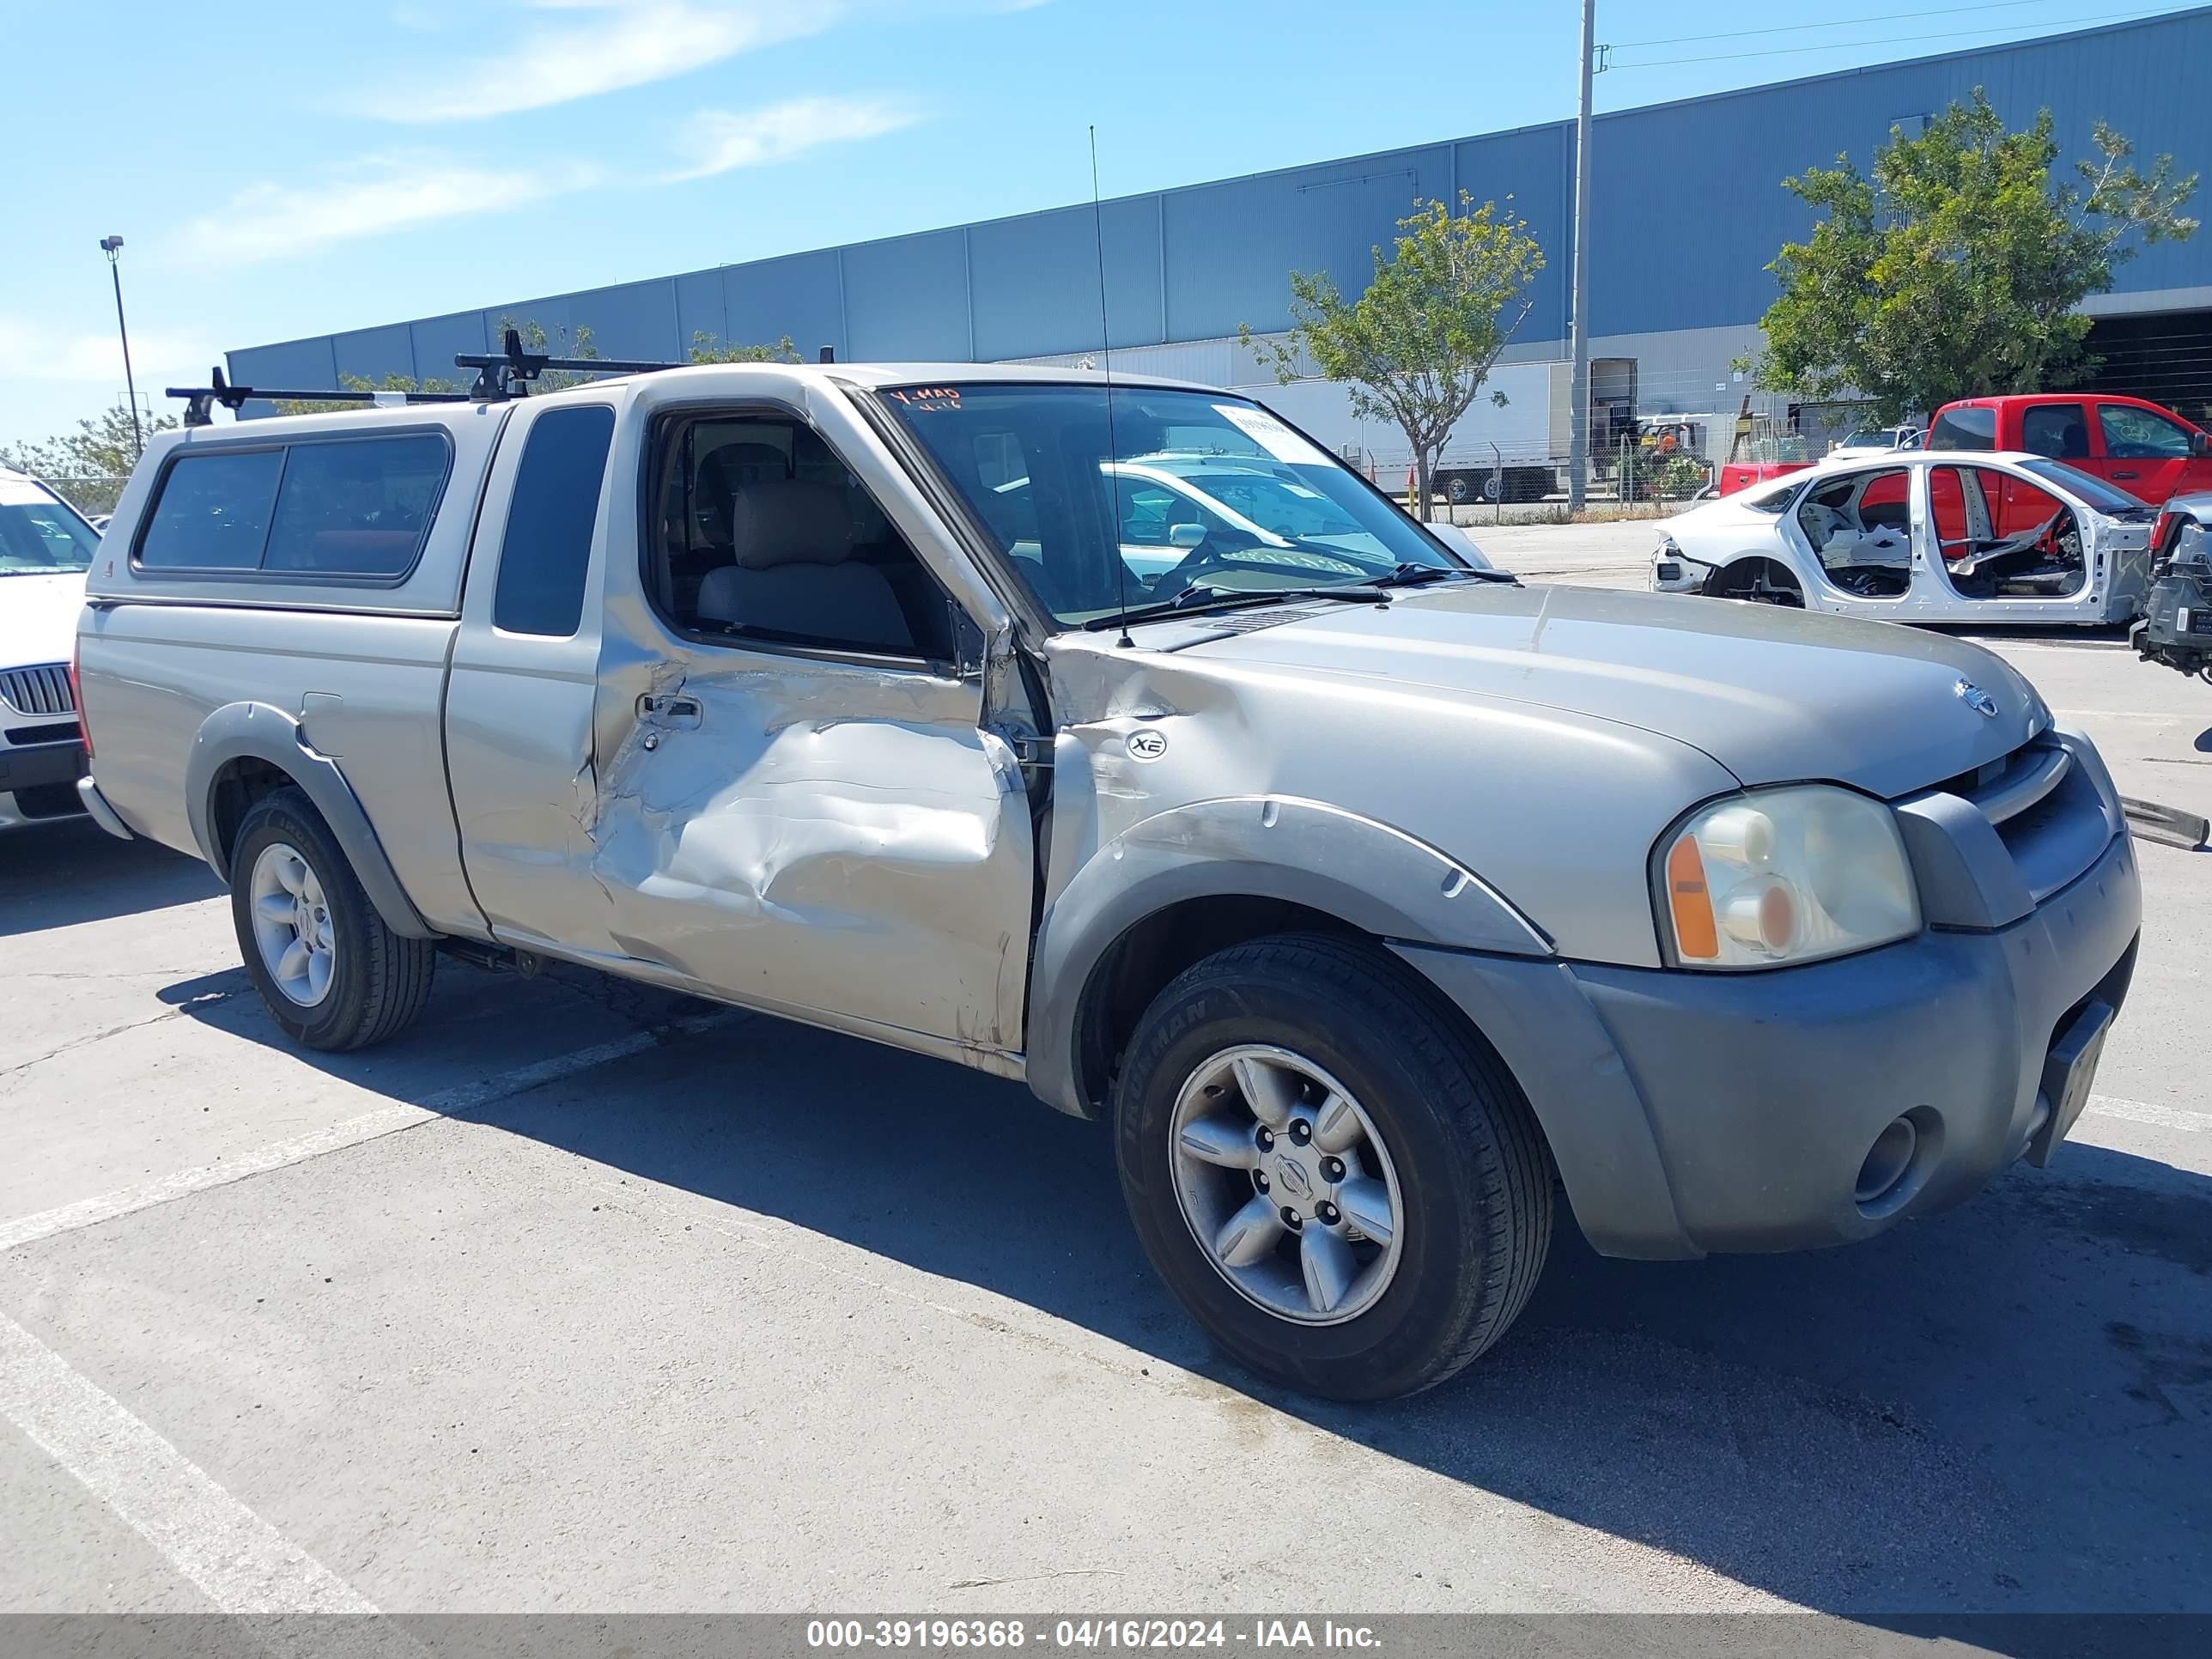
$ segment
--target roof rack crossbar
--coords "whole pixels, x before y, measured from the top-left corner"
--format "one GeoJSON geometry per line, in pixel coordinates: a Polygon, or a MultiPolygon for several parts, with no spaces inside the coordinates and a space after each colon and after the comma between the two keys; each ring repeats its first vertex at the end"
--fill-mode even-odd
{"type": "Polygon", "coordinates": [[[164,396],[188,400],[184,422],[187,428],[212,425],[212,406],[218,403],[235,414],[247,400],[356,403],[381,406],[468,401],[469,393],[363,389],[288,389],[235,386],[228,382],[221,367],[211,369],[211,384],[204,387],[167,387],[164,396]]]}
{"type": "Polygon", "coordinates": [[[546,370],[605,374],[651,374],[686,365],[666,362],[597,358],[562,358],[524,350],[517,329],[507,329],[501,354],[455,354],[454,366],[479,371],[467,396],[489,400],[501,400],[520,395],[546,370]]]}

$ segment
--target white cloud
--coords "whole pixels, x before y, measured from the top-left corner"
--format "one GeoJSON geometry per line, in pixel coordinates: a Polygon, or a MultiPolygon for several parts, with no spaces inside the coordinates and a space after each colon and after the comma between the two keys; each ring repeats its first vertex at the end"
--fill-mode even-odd
{"type": "MultiPolygon", "coordinates": [[[[20,319],[0,314],[0,356],[12,377],[23,380],[88,384],[112,384],[119,390],[125,380],[121,343],[113,330],[65,335],[33,326],[20,319]]],[[[185,372],[203,377],[210,365],[222,361],[222,352],[205,339],[181,331],[141,328],[131,334],[131,361],[142,396],[161,379],[185,372]]]]}
{"type": "Polygon", "coordinates": [[[678,145],[689,163],[671,177],[674,179],[695,179],[786,160],[822,145],[877,137],[911,125],[922,118],[912,104],[895,99],[811,96],[742,112],[713,110],[699,112],[684,125],[678,145]]]}
{"type": "Polygon", "coordinates": [[[301,186],[260,182],[239,191],[220,210],[188,222],[178,235],[178,257],[192,262],[234,265],[316,250],[336,242],[374,236],[434,221],[469,214],[497,212],[597,183],[600,170],[580,164],[524,170],[495,169],[460,163],[434,155],[397,155],[370,157],[323,183],[301,186]]]}
{"type": "Polygon", "coordinates": [[[381,88],[349,106],[350,111],[398,123],[428,124],[483,118],[544,107],[689,73],[740,52],[822,31],[838,21],[845,9],[841,0],[535,0],[532,9],[561,15],[559,25],[534,27],[492,55],[381,88]]]}

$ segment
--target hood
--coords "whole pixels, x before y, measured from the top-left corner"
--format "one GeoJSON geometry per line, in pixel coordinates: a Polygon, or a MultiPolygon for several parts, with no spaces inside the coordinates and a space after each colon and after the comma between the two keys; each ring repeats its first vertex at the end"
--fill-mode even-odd
{"type": "Polygon", "coordinates": [[[1513,587],[1474,583],[1413,591],[1385,607],[1340,605],[1275,625],[1199,641],[1186,653],[1307,677],[1340,676],[1560,709],[1668,736],[1706,752],[1747,786],[1795,781],[1840,781],[1887,799],[1927,787],[2009,752],[2049,721],[2048,711],[2029,683],[1997,656],[1966,641],[1906,627],[1716,599],[1562,586],[1513,587]],[[1956,689],[1962,679],[1986,692],[1997,713],[1982,715],[1956,689]]]}
{"type": "Polygon", "coordinates": [[[79,615],[85,601],[86,573],[76,572],[50,574],[0,574],[0,668],[70,661],[74,651],[79,615]]]}

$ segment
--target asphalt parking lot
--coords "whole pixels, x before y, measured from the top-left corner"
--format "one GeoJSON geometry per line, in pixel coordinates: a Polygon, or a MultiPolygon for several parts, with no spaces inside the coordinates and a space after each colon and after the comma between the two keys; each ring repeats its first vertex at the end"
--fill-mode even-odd
{"type": "MultiPolygon", "coordinates": [[[[2206,1090],[2212,854],[2142,846],[2148,923],[2134,990],[2087,1115],[2050,1170],[2018,1167],[1966,1206],[1843,1252],[1662,1265],[1599,1260],[1564,1225],[1531,1310],[1498,1350],[1451,1385],[1395,1406],[1343,1407],[1272,1394],[1214,1357],[1151,1276],[1123,1216],[1104,1134],[1039,1108],[1019,1086],[859,1042],[563,971],[529,980],[447,963],[423,1024],[387,1048],[331,1058],[283,1047],[240,969],[226,903],[204,866],[66,824],[0,845],[0,1611],[1219,1608],[1578,1611],[1808,1607],[1857,1617],[1929,1609],[2212,1611],[2212,1092],[2206,1090]]],[[[1991,641],[2100,741],[2124,792],[2212,813],[2212,689],[2136,661],[2113,640],[1991,641]]],[[[1497,561],[1539,579],[1641,585],[1650,525],[1474,530],[1497,561]]]]}

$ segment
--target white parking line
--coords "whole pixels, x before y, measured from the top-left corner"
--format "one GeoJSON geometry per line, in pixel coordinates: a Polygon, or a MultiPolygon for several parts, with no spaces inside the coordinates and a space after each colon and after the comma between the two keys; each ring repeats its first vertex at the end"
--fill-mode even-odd
{"type": "Polygon", "coordinates": [[[324,1155],[447,1116],[468,1112],[495,1101],[648,1049],[661,1042],[668,1030],[696,1035],[738,1018],[735,1010],[720,1010],[554,1057],[440,1092],[418,1103],[394,1103],[316,1131],[254,1149],[240,1156],[194,1168],[0,1224],[0,1252],[324,1155]]]}
{"type": "Polygon", "coordinates": [[[2087,1111],[2093,1115],[2116,1118],[2168,1128],[2196,1133],[2212,1133],[2212,1114],[2189,1110],[2093,1094],[2087,1111]]]}
{"type": "Polygon", "coordinates": [[[160,1435],[85,1378],[19,1324],[0,1314],[0,1413],[106,1504],[223,1613],[376,1613],[374,1606],[237,1500],[160,1435]]]}

